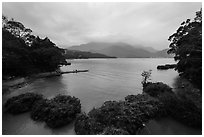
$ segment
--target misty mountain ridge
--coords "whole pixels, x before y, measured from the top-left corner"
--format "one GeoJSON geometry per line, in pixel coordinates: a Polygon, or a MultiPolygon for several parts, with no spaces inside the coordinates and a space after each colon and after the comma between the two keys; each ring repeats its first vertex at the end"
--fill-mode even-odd
{"type": "Polygon", "coordinates": [[[68,59],[81,59],[96,58],[115,58],[117,57],[108,56],[103,54],[90,52],[85,51],[73,50],[66,50],[65,58],[68,59]]]}
{"type": "Polygon", "coordinates": [[[90,52],[98,53],[103,54],[109,56],[113,56],[123,58],[166,58],[173,57],[172,55],[168,55],[167,52],[168,49],[161,50],[155,50],[154,48],[150,47],[144,47],[136,45],[137,46],[133,46],[129,44],[121,42],[110,43],[106,42],[90,42],[90,43],[78,45],[72,46],[67,49],[72,50],[76,50],[90,52]]]}

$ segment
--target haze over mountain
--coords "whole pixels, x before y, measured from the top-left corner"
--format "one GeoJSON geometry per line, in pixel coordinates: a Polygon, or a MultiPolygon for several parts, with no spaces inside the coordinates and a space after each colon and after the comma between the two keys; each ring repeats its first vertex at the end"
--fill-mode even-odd
{"type": "Polygon", "coordinates": [[[98,53],[94,53],[85,51],[73,50],[66,50],[65,58],[68,59],[81,59],[96,58],[117,58],[115,57],[109,56],[102,54],[98,53]]]}
{"type": "Polygon", "coordinates": [[[171,57],[173,56],[169,55],[166,53],[167,49],[166,49],[159,51],[151,47],[147,47],[137,46],[134,45],[134,47],[131,45],[126,43],[120,42],[111,43],[105,42],[90,42],[90,43],[78,45],[73,46],[68,48],[70,50],[88,51],[89,52],[100,53],[108,56],[112,56],[124,58],[140,58],[159,57],[171,57]]]}
{"type": "Polygon", "coordinates": [[[155,52],[155,57],[159,57],[170,58],[168,57],[172,58],[175,56],[171,54],[167,54],[168,49],[163,49],[165,50],[162,50],[155,52]]]}

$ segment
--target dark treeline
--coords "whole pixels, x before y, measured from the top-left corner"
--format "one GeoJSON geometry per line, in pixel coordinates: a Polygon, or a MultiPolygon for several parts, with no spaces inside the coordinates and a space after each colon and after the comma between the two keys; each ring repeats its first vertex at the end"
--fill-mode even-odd
{"type": "Polygon", "coordinates": [[[178,61],[176,69],[180,74],[182,76],[183,76],[199,87],[201,90],[202,84],[202,8],[200,11],[196,12],[196,17],[192,20],[188,19],[181,24],[181,25],[176,32],[169,37],[169,41],[171,42],[170,46],[168,53],[172,53],[175,54],[174,60],[178,61]]]}
{"type": "Polygon", "coordinates": [[[5,79],[18,76],[27,76],[31,74],[42,72],[45,72],[54,71],[60,67],[61,65],[65,65],[67,63],[64,57],[64,49],[62,49],[58,47],[51,41],[47,37],[43,39],[37,36],[33,35],[32,34],[32,30],[27,28],[21,23],[13,20],[13,19],[9,20],[6,16],[2,16],[2,69],[3,79],[5,79]]]}

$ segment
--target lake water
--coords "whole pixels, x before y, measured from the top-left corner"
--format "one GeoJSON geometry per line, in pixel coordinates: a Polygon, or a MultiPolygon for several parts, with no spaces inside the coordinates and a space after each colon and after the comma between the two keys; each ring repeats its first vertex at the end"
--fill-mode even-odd
{"type": "MultiPolygon", "coordinates": [[[[48,98],[51,98],[58,94],[64,94],[74,96],[80,99],[82,106],[82,111],[86,112],[90,111],[94,107],[98,107],[102,105],[104,101],[111,100],[124,100],[124,97],[131,94],[137,94],[142,93],[142,89],[141,80],[142,80],[141,73],[145,70],[152,70],[152,74],[151,81],[155,82],[160,81],[165,83],[172,87],[175,85],[174,80],[178,77],[178,73],[172,69],[173,70],[167,70],[159,71],[156,69],[157,65],[162,64],[171,63],[175,63],[173,59],[155,59],[147,58],[127,59],[120,58],[116,59],[89,59],[69,60],[73,64],[70,66],[66,66],[61,68],[62,71],[81,69],[88,69],[90,72],[75,73],[67,74],[57,77],[45,78],[39,79],[30,84],[15,91],[7,94],[3,95],[3,104],[9,98],[16,95],[27,92],[32,92],[44,94],[43,95],[48,98]]],[[[49,128],[43,123],[34,121],[30,119],[29,113],[13,116],[9,114],[3,113],[2,125],[3,134],[67,134],[75,134],[74,130],[73,123],[69,125],[62,128],[53,130],[49,128]]],[[[148,132],[145,128],[140,134],[148,134],[150,130],[152,134],[201,134],[200,130],[190,128],[171,119],[164,119],[162,120],[154,120],[149,122],[148,127],[148,132]]]]}

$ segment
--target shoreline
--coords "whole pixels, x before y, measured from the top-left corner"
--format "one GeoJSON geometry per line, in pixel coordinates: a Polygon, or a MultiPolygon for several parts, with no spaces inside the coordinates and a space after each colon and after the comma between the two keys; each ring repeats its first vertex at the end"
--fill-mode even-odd
{"type": "Polygon", "coordinates": [[[8,80],[3,80],[2,83],[2,92],[3,90],[2,94],[4,94],[8,91],[17,89],[22,87],[30,83],[31,83],[37,79],[42,78],[53,77],[57,76],[61,76],[62,74],[75,73],[83,72],[87,72],[90,70],[74,70],[70,71],[64,71],[66,72],[59,71],[47,72],[35,74],[33,74],[30,76],[24,77],[20,77],[8,80]]]}
{"type": "Polygon", "coordinates": [[[2,93],[3,95],[9,91],[12,91],[19,88],[23,87],[28,84],[33,82],[34,81],[39,78],[42,78],[54,76],[59,76],[62,74],[58,74],[60,73],[55,71],[53,72],[47,72],[43,73],[33,74],[29,76],[23,77],[18,77],[8,80],[2,80],[2,93]]]}

